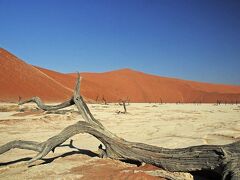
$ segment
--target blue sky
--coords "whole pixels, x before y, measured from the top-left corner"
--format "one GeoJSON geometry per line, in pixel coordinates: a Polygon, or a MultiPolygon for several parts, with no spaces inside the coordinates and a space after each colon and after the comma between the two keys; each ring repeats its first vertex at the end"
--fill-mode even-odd
{"type": "Polygon", "coordinates": [[[0,46],[8,50],[27,62],[27,63],[62,72],[101,72],[124,68],[129,68],[157,75],[192,80],[217,83],[240,84],[240,0],[108,0],[35,0],[0,0],[0,46]]]}

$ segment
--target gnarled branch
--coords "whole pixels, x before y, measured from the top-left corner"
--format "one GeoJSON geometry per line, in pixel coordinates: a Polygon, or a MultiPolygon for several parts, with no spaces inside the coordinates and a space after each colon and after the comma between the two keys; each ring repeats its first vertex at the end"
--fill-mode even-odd
{"type": "Polygon", "coordinates": [[[53,106],[47,105],[45,105],[39,97],[33,97],[33,98],[19,102],[18,106],[19,105],[21,105],[32,102],[36,103],[39,108],[45,111],[57,110],[60,109],[71,106],[71,105],[75,105],[74,104],[73,98],[70,99],[60,104],[56,105],[51,105],[53,106]]]}

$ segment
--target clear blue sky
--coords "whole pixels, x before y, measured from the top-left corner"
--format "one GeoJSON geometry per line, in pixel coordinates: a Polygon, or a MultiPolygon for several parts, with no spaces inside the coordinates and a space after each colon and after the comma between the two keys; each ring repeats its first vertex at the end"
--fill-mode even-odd
{"type": "Polygon", "coordinates": [[[30,64],[62,72],[88,71],[93,72],[100,72],[123,68],[129,68],[157,75],[207,82],[235,84],[240,85],[240,0],[108,0],[27,0],[0,0],[0,46],[10,51],[30,64]]]}

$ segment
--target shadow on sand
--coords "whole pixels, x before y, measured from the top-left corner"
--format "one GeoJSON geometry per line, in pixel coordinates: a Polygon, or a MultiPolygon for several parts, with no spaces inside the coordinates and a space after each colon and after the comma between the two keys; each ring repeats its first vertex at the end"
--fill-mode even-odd
{"type": "MultiPolygon", "coordinates": [[[[83,149],[78,149],[78,151],[74,150],[74,151],[67,152],[58,156],[57,156],[50,158],[44,158],[42,159],[44,162],[40,164],[37,165],[52,163],[50,162],[54,161],[56,159],[60,158],[61,157],[65,157],[70,156],[76,154],[86,155],[92,157],[94,157],[99,156],[97,154],[91,151],[83,149]]],[[[32,159],[29,157],[25,157],[27,158],[23,158],[7,162],[0,163],[0,167],[3,166],[9,165],[21,162],[26,162],[32,159]]],[[[34,165],[30,165],[29,167],[36,166],[34,165]]]]}
{"type": "MultiPolygon", "coordinates": [[[[72,149],[76,149],[75,150],[68,152],[65,153],[51,158],[42,158],[42,160],[45,161],[39,164],[36,165],[46,164],[50,163],[56,159],[62,157],[60,158],[70,156],[76,154],[86,155],[91,157],[95,157],[99,155],[89,150],[83,149],[78,148],[73,145],[73,139],[72,141],[71,139],[69,144],[64,144],[57,147],[68,147],[72,149]]],[[[3,166],[9,165],[21,162],[26,162],[30,160],[32,158],[28,157],[25,157],[27,158],[22,158],[20,159],[7,162],[0,163],[0,167],[3,166]]],[[[31,165],[28,167],[37,166],[35,165],[31,165]]],[[[54,152],[55,149],[51,150],[54,152]]]]}

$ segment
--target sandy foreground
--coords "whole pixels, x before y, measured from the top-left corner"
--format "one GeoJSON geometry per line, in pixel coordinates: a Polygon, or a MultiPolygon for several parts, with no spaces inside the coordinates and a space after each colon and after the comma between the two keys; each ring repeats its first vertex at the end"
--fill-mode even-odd
{"type": "MultiPolygon", "coordinates": [[[[240,140],[240,105],[223,105],[203,104],[199,105],[193,104],[174,104],[134,103],[127,106],[128,114],[117,114],[116,111],[123,111],[123,107],[116,104],[103,105],[99,104],[90,104],[89,107],[95,118],[100,120],[106,128],[123,138],[130,141],[135,141],[170,148],[178,148],[196,145],[209,144],[227,144],[235,141],[240,140]]],[[[162,174],[170,178],[173,173],[166,172],[158,168],[148,165],[143,165],[139,167],[135,165],[108,159],[101,159],[96,156],[97,148],[100,142],[89,134],[80,134],[72,137],[73,145],[77,148],[71,148],[67,146],[56,148],[54,153],[50,152],[44,159],[39,161],[29,168],[27,167],[26,162],[32,157],[36,155],[36,152],[26,150],[14,149],[4,154],[0,155],[0,179],[104,179],[160,179],[162,174]]],[[[30,104],[19,107],[16,104],[0,103],[0,146],[12,140],[23,140],[44,141],[50,137],[55,135],[67,126],[73,124],[79,120],[83,120],[74,106],[57,111],[49,113],[37,110],[35,104],[30,104]],[[24,112],[19,111],[24,108],[24,112]]],[[[178,173],[180,179],[194,179],[191,175],[187,173],[178,173]]],[[[69,144],[69,139],[65,144],[69,144]]]]}

